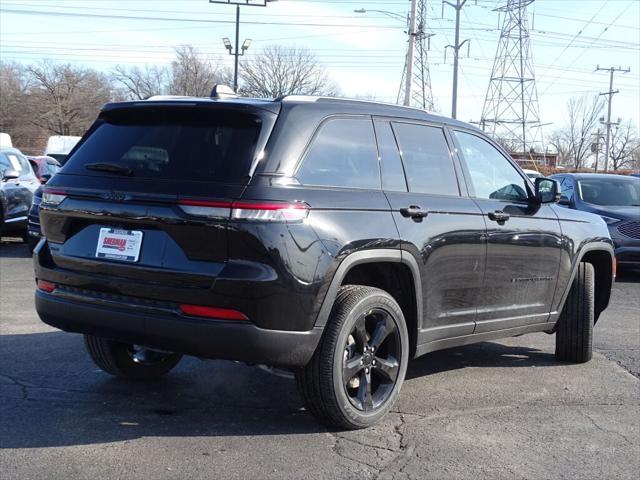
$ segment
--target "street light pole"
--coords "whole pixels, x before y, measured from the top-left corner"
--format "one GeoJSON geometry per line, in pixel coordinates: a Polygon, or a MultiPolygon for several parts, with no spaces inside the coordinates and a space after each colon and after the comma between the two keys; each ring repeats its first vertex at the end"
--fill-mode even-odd
{"type": "Polygon", "coordinates": [[[234,92],[238,93],[238,79],[239,57],[239,36],[240,14],[240,7],[239,3],[236,7],[236,25],[235,34],[234,71],[234,84],[233,86],[234,92]]]}
{"type": "Polygon", "coordinates": [[[235,34],[235,45],[233,48],[227,38],[223,39],[225,47],[229,52],[229,54],[234,56],[234,83],[233,88],[236,93],[238,93],[238,82],[239,60],[239,56],[242,56],[248,48],[251,42],[250,38],[246,40],[241,48],[239,42],[240,14],[240,6],[257,6],[266,7],[266,4],[277,0],[209,0],[209,3],[235,5],[236,9],[235,34]]]}

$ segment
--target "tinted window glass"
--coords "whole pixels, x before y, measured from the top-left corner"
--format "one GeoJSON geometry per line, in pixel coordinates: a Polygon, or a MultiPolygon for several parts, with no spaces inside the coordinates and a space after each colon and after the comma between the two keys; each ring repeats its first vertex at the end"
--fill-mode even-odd
{"type": "Polygon", "coordinates": [[[526,183],[511,163],[492,145],[480,137],[462,132],[456,130],[455,135],[460,145],[462,154],[469,170],[476,197],[481,198],[514,201],[525,201],[528,197],[526,183]]]}
{"type": "Polygon", "coordinates": [[[33,171],[31,166],[27,158],[21,154],[16,152],[6,152],[5,156],[7,160],[9,168],[14,170],[18,172],[22,176],[31,176],[33,171]]]}
{"type": "Polygon", "coordinates": [[[446,195],[459,195],[459,191],[454,168],[449,149],[442,128],[403,123],[394,123],[393,126],[401,153],[410,192],[446,195]]]}
{"type": "Polygon", "coordinates": [[[253,115],[202,109],[145,109],[113,112],[100,120],[96,128],[74,153],[64,167],[65,173],[88,175],[111,175],[104,172],[88,169],[83,166],[89,163],[109,163],[130,168],[132,177],[165,179],[215,181],[238,183],[246,181],[252,163],[261,126],[261,120],[253,115]]]}
{"type": "Polygon", "coordinates": [[[634,179],[620,178],[622,179],[596,178],[592,179],[578,180],[579,191],[582,199],[586,202],[598,205],[609,206],[640,206],[640,181],[634,179]]]}
{"type": "Polygon", "coordinates": [[[380,177],[376,144],[371,119],[334,119],[323,124],[315,137],[296,177],[304,184],[313,185],[376,189],[380,189],[380,177]]]}
{"type": "Polygon", "coordinates": [[[394,134],[389,123],[382,121],[375,121],[375,127],[381,161],[382,185],[382,189],[390,191],[407,191],[405,176],[394,134]]]}
{"type": "Polygon", "coordinates": [[[574,190],[573,181],[568,178],[563,178],[561,185],[561,195],[566,197],[569,199],[573,198],[574,190]]]}

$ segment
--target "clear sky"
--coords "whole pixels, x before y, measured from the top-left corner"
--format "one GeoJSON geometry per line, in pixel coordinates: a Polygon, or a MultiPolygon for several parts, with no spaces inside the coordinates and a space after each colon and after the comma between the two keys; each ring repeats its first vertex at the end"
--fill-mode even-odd
{"type": "MultiPolygon", "coordinates": [[[[229,6],[211,4],[206,0],[0,0],[0,55],[3,60],[34,62],[44,58],[88,66],[107,72],[117,65],[168,64],[173,56],[173,46],[190,43],[212,59],[231,65],[232,58],[225,51],[221,38],[234,36],[235,9],[229,6]]],[[[533,57],[540,101],[541,121],[552,125],[545,127],[546,134],[563,123],[566,101],[572,96],[602,92],[608,90],[608,72],[593,73],[596,65],[631,67],[631,73],[615,76],[614,87],[621,92],[614,96],[613,117],[640,123],[640,0],[536,0],[529,8],[533,57]]],[[[406,16],[409,0],[280,0],[265,7],[243,7],[240,39],[251,38],[253,42],[247,54],[247,59],[269,44],[305,46],[315,53],[346,96],[367,95],[382,101],[395,101],[403,67],[406,39],[404,22],[381,13],[354,14],[354,9],[382,10],[406,16]]],[[[492,10],[507,0],[469,0],[461,15],[461,39],[471,38],[469,57],[461,60],[458,119],[476,122],[480,117],[500,31],[498,14],[492,10]]],[[[428,3],[429,16],[427,30],[433,33],[429,58],[436,109],[446,115],[450,114],[452,65],[450,50],[445,60],[445,45],[454,43],[454,10],[440,2],[433,0],[428,3]]]]}

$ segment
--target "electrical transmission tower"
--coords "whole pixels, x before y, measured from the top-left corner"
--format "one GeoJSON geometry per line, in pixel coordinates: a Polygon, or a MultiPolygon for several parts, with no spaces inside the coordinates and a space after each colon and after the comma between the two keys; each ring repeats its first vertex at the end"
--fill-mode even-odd
{"type": "Polygon", "coordinates": [[[481,118],[480,125],[483,130],[515,151],[520,150],[524,153],[532,149],[542,150],[542,135],[539,112],[538,99],[532,57],[527,15],[527,7],[535,0],[508,0],[505,5],[494,10],[504,14],[501,32],[481,118]]]}
{"type": "Polygon", "coordinates": [[[397,103],[401,103],[432,111],[434,108],[430,74],[427,55],[432,34],[426,32],[427,6],[427,0],[412,0],[412,6],[408,21],[409,46],[397,99],[397,103]],[[407,78],[407,71],[412,79],[410,83],[407,78]]]}

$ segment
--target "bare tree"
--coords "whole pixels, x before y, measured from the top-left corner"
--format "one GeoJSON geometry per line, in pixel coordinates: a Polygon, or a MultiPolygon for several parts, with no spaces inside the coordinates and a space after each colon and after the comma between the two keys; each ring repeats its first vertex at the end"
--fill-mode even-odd
{"type": "Polygon", "coordinates": [[[208,96],[215,84],[222,83],[228,83],[230,77],[229,72],[225,69],[215,65],[209,60],[202,57],[194,47],[190,45],[182,45],[176,49],[176,59],[172,62],[171,69],[171,78],[169,88],[170,93],[176,95],[199,96],[208,96]]]}
{"type": "Polygon", "coordinates": [[[241,65],[241,92],[249,96],[262,97],[276,97],[284,95],[336,95],[338,91],[337,87],[329,78],[325,69],[307,48],[289,48],[275,45],[269,46],[250,60],[243,61],[241,65]]]}
{"type": "Polygon", "coordinates": [[[122,87],[125,96],[133,100],[142,100],[154,95],[161,95],[169,93],[169,80],[170,74],[168,68],[161,66],[150,66],[128,68],[117,65],[112,74],[113,81],[122,87]]]}
{"type": "Polygon", "coordinates": [[[604,101],[601,97],[597,96],[590,99],[586,96],[574,97],[569,100],[567,104],[568,119],[565,128],[558,132],[558,139],[566,144],[566,150],[568,158],[572,167],[578,169],[584,167],[591,153],[592,134],[599,122],[599,118],[604,106],[604,101]]]}
{"type": "Polygon", "coordinates": [[[569,142],[566,135],[564,131],[556,130],[551,135],[548,139],[548,142],[553,149],[557,152],[557,163],[560,165],[566,165],[572,163],[570,155],[570,147],[569,142]]]}
{"type": "Polygon", "coordinates": [[[80,68],[69,65],[60,65],[45,61],[37,66],[29,66],[27,70],[32,79],[33,87],[29,96],[33,105],[31,109],[34,113],[30,119],[32,123],[53,134],[62,135],[82,135],[94,120],[101,106],[111,99],[111,86],[106,76],[93,70],[80,68]]]}
{"type": "Polygon", "coordinates": [[[17,63],[0,63],[0,131],[10,135],[14,144],[32,147],[37,141],[38,134],[29,121],[30,113],[27,105],[30,83],[25,67],[17,63]]]}
{"type": "Polygon", "coordinates": [[[632,163],[632,154],[638,147],[638,141],[635,128],[630,120],[614,128],[612,132],[610,149],[609,153],[609,157],[611,161],[611,166],[614,171],[627,166],[632,163]]]}

